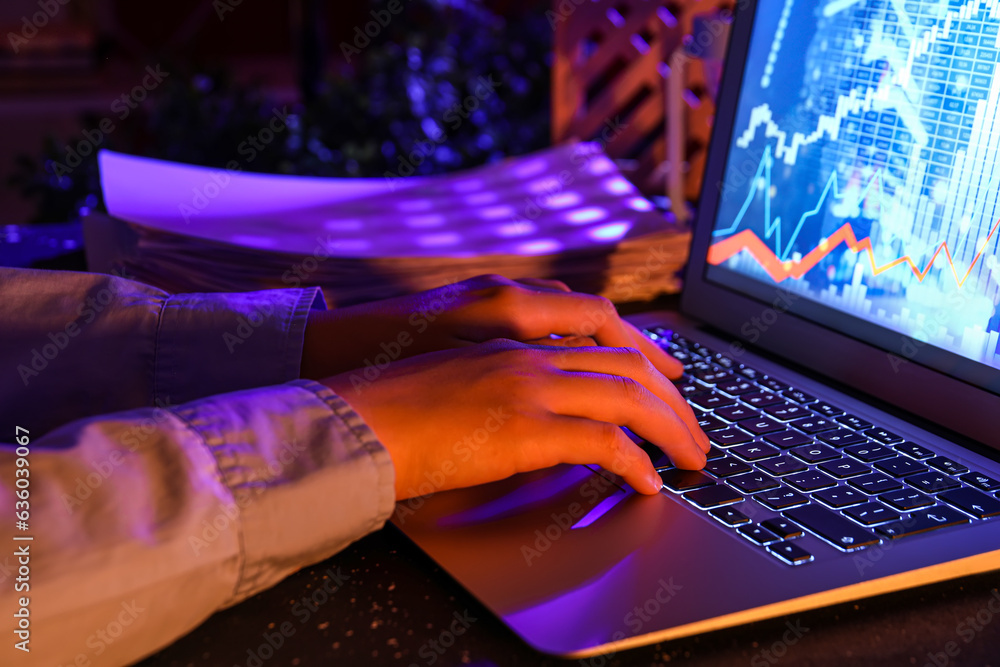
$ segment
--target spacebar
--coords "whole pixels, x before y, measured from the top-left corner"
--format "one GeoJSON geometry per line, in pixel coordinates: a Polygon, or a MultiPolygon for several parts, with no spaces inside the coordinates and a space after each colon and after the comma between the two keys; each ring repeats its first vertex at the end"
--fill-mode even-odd
{"type": "Polygon", "coordinates": [[[809,505],[786,511],[782,514],[841,549],[848,550],[858,549],[876,544],[880,542],[878,538],[857,526],[845,518],[816,505],[809,505]]]}

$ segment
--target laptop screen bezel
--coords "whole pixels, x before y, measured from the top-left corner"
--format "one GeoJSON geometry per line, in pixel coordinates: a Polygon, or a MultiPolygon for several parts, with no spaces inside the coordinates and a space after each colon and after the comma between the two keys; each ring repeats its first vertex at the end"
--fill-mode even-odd
{"type": "MultiPolygon", "coordinates": [[[[734,17],[695,221],[692,245],[681,302],[681,311],[749,344],[741,331],[747,323],[765,316],[766,330],[756,329],[757,336],[752,346],[786,359],[990,447],[1000,450],[1000,396],[932,368],[925,362],[941,351],[899,334],[897,350],[881,348],[809,320],[781,307],[787,302],[786,295],[777,284],[773,289],[774,298],[753,297],[707,278],[706,256],[711,239],[717,208],[757,6],[757,0],[739,0],[734,17]]],[[[761,294],[758,282],[754,293],[761,294]]],[[[738,353],[740,348],[735,345],[731,351],[738,353]]]]}

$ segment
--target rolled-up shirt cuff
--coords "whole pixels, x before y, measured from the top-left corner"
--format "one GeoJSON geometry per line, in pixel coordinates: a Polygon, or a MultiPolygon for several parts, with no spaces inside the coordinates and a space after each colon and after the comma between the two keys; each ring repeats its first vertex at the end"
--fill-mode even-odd
{"type": "Polygon", "coordinates": [[[347,403],[322,384],[302,379],[281,387],[271,387],[229,395],[217,403],[213,397],[172,411],[200,435],[214,459],[222,481],[231,494],[230,507],[220,507],[220,512],[239,515],[240,574],[228,606],[272,585],[305,565],[329,557],[356,539],[381,527],[394,509],[395,472],[389,454],[362,419],[347,403]]]}
{"type": "Polygon", "coordinates": [[[220,294],[179,294],[169,296],[163,305],[156,334],[154,373],[154,401],[159,405],[177,405],[197,398],[255,387],[280,384],[299,378],[305,329],[310,309],[326,309],[320,288],[303,288],[220,294]],[[192,350],[198,350],[198,364],[191,364],[192,350]]]}

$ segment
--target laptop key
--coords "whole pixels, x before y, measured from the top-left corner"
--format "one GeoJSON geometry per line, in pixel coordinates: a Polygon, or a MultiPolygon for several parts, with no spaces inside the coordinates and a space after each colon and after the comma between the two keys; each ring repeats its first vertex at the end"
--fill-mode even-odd
{"type": "Polygon", "coordinates": [[[780,396],[774,393],[766,391],[758,391],[758,392],[747,394],[741,396],[742,401],[757,408],[761,408],[784,402],[780,396]]]}
{"type": "Polygon", "coordinates": [[[825,508],[818,505],[807,505],[799,508],[788,510],[783,513],[785,517],[790,519],[837,547],[844,550],[854,550],[878,544],[880,540],[846,518],[825,508]]]}
{"type": "Polygon", "coordinates": [[[826,462],[819,465],[818,468],[838,479],[844,479],[872,472],[868,466],[855,460],[844,458],[826,462]]]}
{"type": "Polygon", "coordinates": [[[942,473],[934,471],[928,472],[910,476],[905,479],[906,483],[926,493],[937,493],[948,490],[958,488],[961,486],[958,481],[942,473]]]}
{"type": "Polygon", "coordinates": [[[845,428],[838,428],[834,430],[822,432],[817,435],[818,439],[831,445],[837,447],[841,447],[858,444],[869,443],[869,439],[858,433],[845,428]]]}
{"type": "Polygon", "coordinates": [[[726,455],[724,450],[718,448],[712,445],[709,450],[706,454],[706,459],[709,461],[713,461],[723,457],[726,455]]]}
{"type": "Polygon", "coordinates": [[[828,419],[816,417],[809,417],[793,421],[790,425],[800,430],[810,434],[814,434],[823,431],[831,430],[837,427],[836,423],[828,419]]]}
{"type": "Polygon", "coordinates": [[[770,509],[775,511],[779,511],[803,505],[809,503],[809,498],[793,490],[785,488],[780,488],[772,490],[765,491],[753,496],[754,499],[770,509]]]}
{"type": "Polygon", "coordinates": [[[1000,488],[1000,482],[984,474],[973,471],[961,476],[960,479],[969,484],[984,491],[993,491],[1000,488]]]}
{"type": "Polygon", "coordinates": [[[792,454],[797,457],[808,463],[816,463],[840,458],[840,453],[826,445],[814,444],[809,446],[795,448],[791,450],[792,454]]]}
{"type": "Polygon", "coordinates": [[[850,484],[870,495],[875,495],[902,488],[902,483],[881,473],[870,473],[870,474],[852,478],[846,481],[850,484]]]}
{"type": "Polygon", "coordinates": [[[707,393],[708,389],[703,385],[695,383],[692,381],[688,381],[674,386],[682,396],[689,400],[692,396],[707,393]]]}
{"type": "Polygon", "coordinates": [[[908,512],[912,510],[930,506],[934,504],[932,499],[917,491],[908,489],[902,489],[902,490],[891,492],[878,496],[878,500],[889,505],[902,512],[908,512]]]}
{"type": "Polygon", "coordinates": [[[781,392],[790,388],[787,384],[781,382],[773,378],[766,376],[756,381],[758,385],[776,392],[781,392]]]}
{"type": "Polygon", "coordinates": [[[874,425],[870,422],[854,415],[846,414],[836,418],[836,421],[843,425],[855,430],[861,430],[869,428],[874,425]]]}
{"type": "Polygon", "coordinates": [[[760,435],[785,430],[784,425],[767,417],[761,416],[755,418],[742,420],[738,422],[740,427],[756,435],[760,435]]]}
{"type": "Polygon", "coordinates": [[[720,419],[710,414],[704,414],[698,417],[698,424],[705,433],[723,428],[729,425],[720,419]]]}
{"type": "Polygon", "coordinates": [[[863,433],[870,438],[884,444],[890,444],[904,441],[903,438],[885,429],[875,427],[864,431],[863,433]]]}
{"type": "Polygon", "coordinates": [[[799,565],[807,563],[814,559],[813,555],[794,542],[782,542],[769,545],[766,550],[780,559],[791,565],[799,565]]]}
{"type": "Polygon", "coordinates": [[[707,434],[710,440],[723,447],[727,447],[752,441],[754,437],[734,426],[729,427],[711,432],[707,434]]]}
{"type": "Polygon", "coordinates": [[[844,452],[864,462],[871,462],[896,456],[896,452],[887,446],[872,444],[865,444],[847,447],[844,452]]]}
{"type": "Polygon", "coordinates": [[[737,366],[736,362],[730,357],[722,353],[714,353],[711,358],[713,362],[726,369],[732,369],[737,366]]]}
{"type": "Polygon", "coordinates": [[[711,368],[696,371],[693,376],[706,384],[715,385],[721,382],[728,382],[736,377],[729,370],[716,370],[711,368]]]}
{"type": "Polygon", "coordinates": [[[761,373],[755,369],[746,366],[742,366],[736,371],[738,375],[740,375],[752,381],[757,381],[761,378],[765,376],[761,373]]]}
{"type": "Polygon", "coordinates": [[[1000,515],[1000,501],[979,491],[969,488],[961,488],[941,493],[938,498],[978,518],[983,519],[1000,515]]]}
{"type": "Polygon", "coordinates": [[[818,399],[807,393],[795,388],[790,388],[781,392],[782,395],[791,400],[797,403],[804,405],[816,402],[818,399]]]}
{"type": "Polygon", "coordinates": [[[955,461],[943,456],[937,456],[924,461],[925,464],[935,469],[951,475],[958,475],[968,472],[969,468],[955,461]]]}
{"type": "Polygon", "coordinates": [[[745,493],[751,494],[779,487],[778,482],[769,476],[759,472],[751,472],[745,474],[727,478],[727,482],[745,493]]]}
{"type": "Polygon", "coordinates": [[[704,470],[720,478],[724,478],[743,473],[749,472],[753,469],[743,461],[730,457],[726,457],[713,461],[709,461],[705,466],[704,470]]]}
{"type": "Polygon", "coordinates": [[[707,513],[725,525],[730,527],[734,527],[750,523],[750,519],[740,511],[727,506],[711,510],[707,513]]]}
{"type": "Polygon", "coordinates": [[[732,422],[737,422],[741,420],[754,418],[759,416],[759,411],[744,405],[737,404],[735,405],[718,408],[713,411],[713,415],[732,422]]]}
{"type": "Polygon", "coordinates": [[[826,488],[836,486],[836,481],[827,475],[819,471],[809,470],[787,476],[781,479],[801,491],[808,492],[817,491],[826,488]]]}
{"type": "Polygon", "coordinates": [[[927,471],[927,467],[910,459],[900,456],[893,458],[875,462],[874,466],[880,470],[892,476],[901,477],[927,471]]]}
{"type": "Polygon", "coordinates": [[[877,502],[873,501],[865,504],[856,506],[843,510],[844,514],[854,519],[865,526],[870,526],[891,521],[895,521],[900,519],[902,515],[877,502]]]}
{"type": "Polygon", "coordinates": [[[825,417],[832,418],[844,414],[844,410],[825,402],[821,401],[810,405],[810,409],[820,414],[825,417]]]}
{"type": "Polygon", "coordinates": [[[782,517],[775,517],[761,522],[761,525],[785,540],[800,537],[804,534],[802,528],[796,524],[782,517]]]}
{"type": "Polygon", "coordinates": [[[894,445],[893,448],[897,451],[910,457],[919,460],[923,460],[935,456],[934,452],[920,445],[909,441],[906,441],[902,443],[894,445]]]}
{"type": "Polygon", "coordinates": [[[686,470],[673,468],[668,470],[662,470],[658,471],[664,486],[673,491],[678,492],[682,492],[691,490],[702,487],[714,485],[715,480],[699,471],[686,470]]]}
{"type": "Polygon", "coordinates": [[[907,518],[875,528],[877,532],[892,539],[897,539],[946,527],[969,523],[970,519],[953,509],[943,506],[938,506],[928,510],[913,513],[907,518]]]}
{"type": "Polygon", "coordinates": [[[813,497],[836,509],[839,509],[868,502],[868,497],[860,491],[844,486],[838,486],[838,487],[816,492],[813,497]]]}
{"type": "Polygon", "coordinates": [[[812,443],[812,439],[798,431],[787,430],[764,435],[763,439],[768,442],[784,449],[812,443]]]}
{"type": "Polygon", "coordinates": [[[779,457],[765,460],[757,464],[757,467],[774,476],[781,476],[808,469],[807,465],[799,460],[788,456],[783,455],[779,457]]]}
{"type": "Polygon", "coordinates": [[[668,457],[659,447],[646,441],[643,441],[637,444],[649,457],[654,466],[661,466],[665,467],[671,465],[668,457]]]}
{"type": "Polygon", "coordinates": [[[744,500],[743,496],[726,485],[716,485],[699,489],[685,493],[683,497],[690,502],[702,509],[711,509],[716,507],[738,503],[744,500]]]}
{"type": "Polygon", "coordinates": [[[738,532],[754,543],[762,546],[779,541],[779,537],[767,529],[759,525],[745,525],[738,528],[738,532]]]}
{"type": "Polygon", "coordinates": [[[773,405],[763,408],[763,411],[775,419],[785,422],[804,417],[810,414],[801,406],[786,402],[781,403],[773,405]]]}
{"type": "Polygon", "coordinates": [[[754,442],[733,447],[728,451],[746,461],[753,462],[777,456],[781,451],[769,445],[754,442]]]}
{"type": "Polygon", "coordinates": [[[735,404],[735,399],[714,391],[708,392],[689,397],[689,402],[694,404],[706,410],[711,410],[716,408],[735,404]]]}
{"type": "Polygon", "coordinates": [[[748,380],[742,380],[736,379],[737,380],[716,384],[717,389],[730,395],[737,396],[755,392],[758,387],[748,380]]]}

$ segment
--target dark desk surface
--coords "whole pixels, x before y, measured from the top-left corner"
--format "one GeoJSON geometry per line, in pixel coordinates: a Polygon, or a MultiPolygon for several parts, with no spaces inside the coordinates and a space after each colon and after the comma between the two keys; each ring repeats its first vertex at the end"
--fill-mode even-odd
{"type": "Polygon", "coordinates": [[[356,543],[329,560],[295,574],[277,586],[213,617],[185,638],[145,662],[144,666],[180,666],[377,665],[539,665],[578,664],[595,667],[617,665],[766,666],[924,665],[1000,666],[1000,575],[991,573],[734,628],[583,661],[560,661],[531,650],[390,525],[356,543]],[[322,594],[317,594],[315,612],[302,605],[302,598],[313,596],[328,570],[343,581],[324,604],[322,594]],[[455,638],[448,629],[456,614],[467,619],[468,629],[455,638]],[[287,635],[277,650],[270,650],[264,635],[279,633],[283,626],[287,635]],[[788,624],[798,628],[802,638],[786,646],[783,637],[794,638],[788,624]]]}

